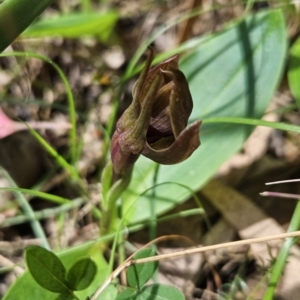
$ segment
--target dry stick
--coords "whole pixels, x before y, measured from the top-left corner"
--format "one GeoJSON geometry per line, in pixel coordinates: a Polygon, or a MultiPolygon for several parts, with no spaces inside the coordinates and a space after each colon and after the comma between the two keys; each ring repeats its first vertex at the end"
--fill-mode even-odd
{"type": "MultiPolygon", "coordinates": [[[[125,262],[116,269],[95,293],[91,300],[96,300],[97,298],[102,292],[112,281],[115,278],[126,268],[134,264],[138,264],[156,261],[187,255],[204,252],[212,250],[216,250],[222,248],[235,246],[246,245],[251,245],[252,243],[256,243],[265,242],[277,239],[281,239],[300,236],[300,231],[295,231],[295,232],[279,234],[266,237],[249,239],[245,240],[238,241],[225,243],[209,246],[204,247],[178,251],[173,253],[163,254],[151,257],[138,259],[136,260],[131,260],[134,254],[129,257],[125,262]]],[[[156,239],[142,247],[143,249],[149,245],[157,242],[163,238],[167,238],[165,236],[156,239]]],[[[178,235],[174,235],[176,236],[171,237],[178,237],[178,235]]]]}
{"type": "Polygon", "coordinates": [[[296,194],[284,193],[276,192],[267,191],[260,193],[261,196],[270,197],[276,197],[292,199],[298,200],[300,199],[300,195],[296,194]]]}
{"type": "MultiPolygon", "coordinates": [[[[193,17],[188,19],[181,25],[180,29],[178,41],[178,45],[179,45],[188,40],[191,35],[192,30],[193,26],[196,21],[198,17],[199,16],[195,16],[193,17]]],[[[202,5],[202,0],[191,0],[190,3],[190,9],[191,13],[194,9],[200,8],[202,5]]]]}
{"type": "Polygon", "coordinates": [[[299,182],[300,180],[300,179],[290,179],[288,180],[284,180],[272,182],[265,183],[265,185],[273,185],[277,184],[288,183],[299,182]]]}
{"type": "MultiPolygon", "coordinates": [[[[266,191],[259,194],[262,196],[273,197],[277,197],[293,199],[299,200],[300,199],[300,195],[294,194],[284,193],[276,192],[266,191]]],[[[274,185],[278,184],[287,183],[299,182],[300,180],[300,179],[287,179],[289,180],[284,180],[272,182],[265,183],[265,185],[274,185]]]]}

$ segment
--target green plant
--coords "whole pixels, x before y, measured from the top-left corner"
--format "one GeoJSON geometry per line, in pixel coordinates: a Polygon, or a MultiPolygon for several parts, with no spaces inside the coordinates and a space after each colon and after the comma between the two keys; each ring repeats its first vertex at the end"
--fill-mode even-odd
{"type": "MultiPolygon", "coordinates": [[[[145,285],[153,275],[156,270],[158,266],[157,260],[149,261],[150,262],[145,261],[144,263],[137,264],[138,261],[143,259],[147,260],[152,258],[156,258],[154,249],[149,248],[143,248],[133,255],[128,258],[119,268],[115,270],[111,276],[111,280],[116,277],[126,264],[128,266],[127,273],[127,277],[128,287],[121,287],[120,291],[115,299],[118,300],[125,300],[146,299],[150,298],[154,300],[157,299],[163,299],[167,300],[172,299],[180,300],[184,298],[183,294],[177,289],[171,286],[158,284],[154,283],[155,284],[145,285]]],[[[90,300],[102,299],[104,292],[113,284],[107,285],[111,281],[106,281],[97,291],[90,300]]]]}
{"type": "Polygon", "coordinates": [[[111,11],[103,13],[93,12],[89,10],[78,13],[70,13],[63,15],[58,15],[57,17],[39,20],[30,26],[42,13],[46,8],[52,4],[55,0],[26,0],[22,1],[16,0],[6,0],[1,4],[0,11],[0,31],[1,35],[0,44],[0,52],[4,51],[21,33],[23,37],[39,37],[52,36],[79,37],[89,35],[96,35],[100,41],[106,42],[111,35],[116,22],[118,18],[118,13],[115,11],[111,11]]]}
{"type": "MultiPolygon", "coordinates": [[[[158,262],[150,262],[145,264],[133,265],[128,268],[127,273],[128,287],[124,289],[121,293],[119,293],[115,300],[124,300],[147,299],[150,297],[152,299],[162,299],[169,300],[174,299],[178,300],[185,299],[183,295],[180,291],[173,287],[164,285],[156,284],[145,285],[150,278],[152,277],[158,266],[158,262]]],[[[155,251],[152,249],[148,249],[146,248],[139,251],[134,255],[134,259],[138,259],[148,257],[155,255],[155,251]]]]}
{"type": "Polygon", "coordinates": [[[68,38],[79,38],[85,36],[96,36],[100,41],[104,42],[108,42],[109,37],[110,38],[116,22],[119,17],[117,11],[109,11],[104,13],[97,12],[77,13],[70,13],[46,19],[42,19],[35,23],[26,30],[22,35],[22,37],[27,38],[34,38],[51,36],[58,37],[58,36],[68,38]]]}
{"type": "MultiPolygon", "coordinates": [[[[51,274],[57,277],[63,283],[55,290],[67,297],[77,297],[81,299],[91,296],[112,270],[112,263],[109,265],[102,255],[103,247],[115,237],[115,245],[118,241],[116,229],[120,223],[129,227],[129,233],[147,224],[145,220],[159,221],[159,216],[190,197],[194,191],[198,190],[210,179],[221,164],[242,147],[243,143],[251,132],[251,126],[269,126],[277,129],[299,131],[299,127],[286,124],[265,122],[260,120],[280,80],[285,61],[287,44],[283,12],[279,9],[271,9],[244,17],[226,26],[224,30],[191,41],[157,58],[162,61],[174,51],[179,53],[188,50],[180,62],[180,68],[187,78],[194,103],[194,108],[190,121],[203,120],[201,131],[202,146],[187,160],[179,165],[157,167],[156,163],[141,156],[133,168],[126,174],[119,172],[114,178],[112,165],[108,165],[103,174],[102,184],[103,202],[103,211],[96,214],[102,221],[102,233],[106,234],[97,240],[67,250],[58,254],[59,260],[47,252],[57,267],[51,274]],[[79,285],[73,285],[64,268],[71,270],[76,269],[73,264],[75,257],[86,263],[85,256],[91,257],[97,266],[96,278],[87,280],[82,292],[73,292],[79,285]],[[122,201],[122,207],[117,207],[120,197],[122,201]],[[123,211],[123,215],[118,216],[117,209],[123,211]],[[127,179],[118,181],[119,177],[127,179]]],[[[116,296],[118,290],[112,285],[107,288],[108,299],[134,299],[142,295],[155,295],[171,293],[169,289],[159,285],[143,286],[152,275],[157,265],[152,265],[151,272],[148,265],[140,267],[133,267],[128,270],[129,287],[116,296]],[[145,267],[147,271],[145,279],[140,282],[136,275],[142,276],[145,267]]],[[[31,257],[28,265],[30,273],[26,272],[11,288],[4,299],[10,300],[17,296],[32,300],[33,290],[35,299],[55,300],[57,295],[53,294],[47,285],[38,285],[32,276],[34,271],[32,259],[40,253],[40,249],[30,247],[25,258],[31,257]]],[[[57,154],[53,148],[33,132],[49,153],[55,157],[59,165],[80,182],[80,175],[74,167],[78,158],[75,113],[72,96],[67,80],[61,77],[68,92],[71,119],[73,126],[70,134],[71,164],[57,154]]],[[[35,32],[52,35],[56,31],[55,24],[49,21],[42,21],[23,34],[39,35],[35,32]],[[45,25],[50,26],[45,30],[45,25]]],[[[123,82],[138,71],[134,60],[123,77],[123,82]]],[[[75,37],[68,24],[67,28],[61,28],[62,35],[75,37]]],[[[182,295],[176,292],[172,299],[181,299],[182,295]]],[[[147,45],[143,44],[137,52],[141,54],[147,45]]],[[[62,204],[72,199],[55,199],[62,204]]],[[[60,21],[70,20],[71,16],[61,17],[60,21]]],[[[147,250],[141,254],[148,256],[154,255],[147,250]]],[[[75,282],[87,279],[83,277],[75,278],[75,282]]],[[[44,198],[54,198],[43,194],[44,198]]],[[[53,64],[56,70],[61,74],[58,68],[53,64]]],[[[36,278],[40,274],[38,270],[36,278]]]]}
{"type": "MultiPolygon", "coordinates": [[[[177,182],[189,187],[193,190],[198,190],[210,179],[220,166],[224,162],[242,147],[243,143],[252,131],[251,127],[242,125],[280,126],[284,124],[266,122],[259,120],[264,113],[281,77],[286,55],[287,47],[283,14],[281,10],[266,10],[230,24],[223,31],[194,40],[194,49],[183,57],[180,63],[180,68],[186,76],[194,102],[194,108],[189,121],[202,120],[201,133],[201,147],[186,161],[174,166],[160,166],[157,176],[156,184],[168,181],[177,182]],[[272,52],[268,49],[277,49],[272,52]]],[[[189,192],[175,185],[167,189],[158,186],[155,190],[156,200],[154,204],[151,194],[143,195],[137,203],[136,200],[145,189],[152,186],[156,167],[155,163],[141,157],[135,165],[130,186],[123,195],[123,208],[125,212],[134,204],[126,218],[127,224],[135,223],[150,218],[151,206],[155,205],[155,216],[163,213],[189,198],[189,192]],[[143,201],[143,208],[138,206],[143,201]]]]}
{"type": "Polygon", "coordinates": [[[87,257],[76,261],[67,271],[58,257],[52,252],[37,246],[30,246],[26,248],[25,255],[27,266],[31,275],[38,284],[45,289],[60,295],[55,299],[78,299],[74,292],[86,289],[94,279],[97,271],[97,267],[93,260],[87,257]]]}
{"type": "Polygon", "coordinates": [[[22,1],[16,0],[6,0],[1,4],[0,11],[0,31],[1,35],[0,44],[0,53],[11,44],[31,23],[50,5],[55,1],[53,0],[26,0],[22,1]]]}

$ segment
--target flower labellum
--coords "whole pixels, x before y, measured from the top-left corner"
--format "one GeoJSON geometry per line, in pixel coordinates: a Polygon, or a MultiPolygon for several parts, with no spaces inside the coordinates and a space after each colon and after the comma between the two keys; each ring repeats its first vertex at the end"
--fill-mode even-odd
{"type": "Polygon", "coordinates": [[[197,121],[187,127],[188,119],[193,109],[193,104],[187,81],[183,73],[179,70],[178,63],[178,55],[175,55],[154,67],[155,68],[149,69],[153,60],[153,52],[150,48],[150,54],[140,75],[133,88],[133,100],[131,104],[118,121],[116,126],[116,130],[112,138],[111,147],[111,157],[115,174],[118,178],[128,169],[132,167],[135,162],[141,154],[158,163],[168,165],[178,163],[188,158],[200,145],[199,132],[201,121],[197,121]]]}

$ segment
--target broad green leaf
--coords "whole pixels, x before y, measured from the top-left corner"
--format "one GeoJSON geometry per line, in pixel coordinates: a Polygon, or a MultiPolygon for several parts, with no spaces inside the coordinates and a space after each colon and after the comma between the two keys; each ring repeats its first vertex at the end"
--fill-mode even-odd
{"type": "Polygon", "coordinates": [[[76,300],[75,296],[71,294],[62,294],[58,295],[55,299],[56,300],[76,300]]]}
{"type": "MultiPolygon", "coordinates": [[[[150,263],[136,264],[135,264],[129,267],[127,273],[127,278],[129,286],[133,287],[134,288],[141,289],[142,287],[153,275],[158,266],[158,262],[148,262],[150,263]]],[[[134,255],[134,259],[137,259],[149,257],[156,255],[155,251],[153,249],[147,248],[139,251],[134,255]]]]}
{"type": "Polygon", "coordinates": [[[70,269],[67,274],[67,283],[69,287],[73,290],[82,290],[86,288],[90,285],[94,278],[97,271],[97,267],[95,263],[91,258],[87,257],[86,258],[82,258],[75,263],[70,269]]]}
{"type": "MultiPolygon", "coordinates": [[[[226,29],[203,40],[199,43],[199,47],[182,59],[181,64],[181,69],[187,77],[194,102],[194,109],[190,120],[218,117],[237,117],[259,119],[264,113],[268,104],[274,93],[281,77],[285,59],[287,45],[284,18],[281,11],[270,9],[247,17],[243,20],[231,25],[226,29]]],[[[251,132],[251,127],[233,124],[204,124],[200,131],[201,146],[193,154],[189,159],[177,165],[160,167],[156,183],[175,182],[188,186],[193,190],[199,190],[215,173],[222,164],[242,147],[243,143],[251,132]]],[[[134,169],[133,180],[123,198],[124,210],[129,212],[126,216],[127,224],[149,219],[151,210],[158,214],[165,212],[190,197],[190,193],[186,189],[171,183],[158,186],[146,193],[142,194],[153,185],[153,178],[156,164],[141,156],[134,169]]]]}
{"type": "Polygon", "coordinates": [[[55,1],[53,0],[6,0],[0,4],[0,53],[12,43],[33,21],[50,5],[55,1]]]}
{"type": "Polygon", "coordinates": [[[66,271],[63,265],[58,257],[53,253],[41,247],[37,246],[28,246],[25,251],[25,257],[28,268],[31,274],[38,284],[42,286],[43,288],[56,293],[64,293],[68,294],[70,291],[67,286],[65,281],[65,277],[66,271]]]}
{"type": "Polygon", "coordinates": [[[117,285],[111,284],[97,297],[97,300],[111,300],[116,298],[118,291],[118,290],[116,286],[117,285]]]}
{"type": "Polygon", "coordinates": [[[66,264],[67,270],[74,262],[74,261],[83,257],[89,256],[96,264],[97,271],[95,277],[91,283],[86,289],[75,292],[79,299],[85,299],[89,296],[93,295],[98,288],[105,279],[109,276],[110,272],[106,259],[104,258],[101,250],[102,244],[93,242],[92,245],[94,246],[86,247],[87,249],[84,253],[84,247],[78,246],[80,247],[75,247],[71,253],[69,248],[62,256],[67,259],[64,260],[62,257],[62,261],[66,264]],[[69,252],[70,254],[66,254],[69,252]]]}
{"type": "Polygon", "coordinates": [[[155,300],[185,300],[185,298],[183,294],[176,288],[172,286],[157,284],[152,284],[154,285],[145,286],[139,294],[139,300],[146,300],[150,299],[155,300]]]}
{"type": "Polygon", "coordinates": [[[300,54],[300,38],[298,38],[291,48],[290,50],[290,54],[288,72],[288,80],[290,89],[299,106],[300,106],[300,54]]]}
{"type": "Polygon", "coordinates": [[[131,288],[128,288],[126,289],[120,293],[119,293],[115,299],[116,300],[129,300],[136,299],[136,297],[138,294],[136,290],[131,288]]]}
{"type": "Polygon", "coordinates": [[[148,299],[155,300],[185,300],[185,298],[183,294],[176,288],[172,286],[157,284],[153,284],[151,285],[143,287],[139,292],[130,289],[126,289],[126,290],[119,294],[115,300],[150,300],[148,299]]]}
{"type": "MultiPolygon", "coordinates": [[[[83,245],[77,246],[59,253],[58,256],[63,263],[66,268],[68,269],[73,265],[75,261],[88,255],[90,257],[96,262],[98,271],[92,283],[88,288],[84,290],[79,292],[74,292],[80,299],[84,299],[94,293],[101,283],[105,280],[108,275],[108,267],[106,261],[99,250],[100,245],[99,242],[92,241],[83,245]]],[[[55,300],[58,296],[57,294],[53,293],[42,288],[34,279],[27,270],[9,289],[5,295],[3,300],[27,299],[34,300],[55,300]]]]}
{"type": "Polygon", "coordinates": [[[102,13],[74,13],[65,15],[61,15],[53,18],[46,19],[42,19],[37,22],[31,26],[24,32],[23,37],[37,37],[56,36],[60,36],[70,38],[76,38],[85,35],[97,35],[101,41],[106,41],[112,32],[115,24],[118,18],[118,13],[114,11],[102,13]]]}

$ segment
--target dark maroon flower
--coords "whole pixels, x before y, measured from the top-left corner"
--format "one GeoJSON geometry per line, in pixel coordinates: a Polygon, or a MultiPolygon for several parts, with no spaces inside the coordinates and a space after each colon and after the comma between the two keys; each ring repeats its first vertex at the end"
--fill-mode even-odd
{"type": "Polygon", "coordinates": [[[132,166],[141,154],[158,163],[163,164],[176,164],[188,158],[200,144],[199,136],[199,132],[201,121],[197,121],[187,127],[188,119],[192,111],[193,105],[192,99],[186,79],[183,73],[178,69],[178,55],[173,56],[149,70],[153,59],[153,53],[152,49],[143,69],[139,78],[133,88],[133,99],[132,103],[117,122],[116,130],[112,138],[111,149],[111,157],[113,164],[115,174],[120,175],[132,166]]]}

